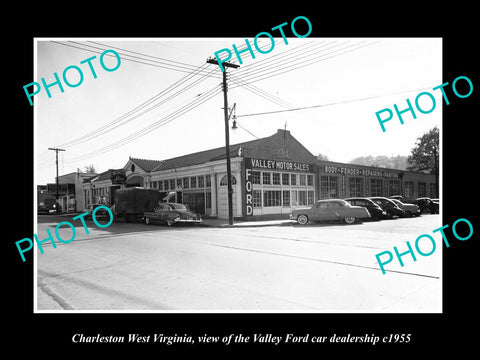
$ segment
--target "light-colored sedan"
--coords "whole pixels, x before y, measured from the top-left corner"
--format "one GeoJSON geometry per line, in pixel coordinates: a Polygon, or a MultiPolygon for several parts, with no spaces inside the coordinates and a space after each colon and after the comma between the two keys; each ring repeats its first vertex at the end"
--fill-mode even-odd
{"type": "Polygon", "coordinates": [[[342,199],[329,199],[327,200],[318,200],[313,206],[306,208],[298,208],[293,210],[290,216],[290,219],[295,220],[301,225],[305,225],[310,221],[328,221],[339,220],[349,224],[353,224],[358,219],[368,218],[372,216],[366,208],[359,206],[354,206],[342,199]]]}

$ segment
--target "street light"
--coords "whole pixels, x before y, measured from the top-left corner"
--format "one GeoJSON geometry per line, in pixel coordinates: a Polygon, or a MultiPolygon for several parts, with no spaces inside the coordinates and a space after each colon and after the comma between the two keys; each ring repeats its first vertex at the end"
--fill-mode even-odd
{"type": "Polygon", "coordinates": [[[228,119],[230,120],[231,115],[232,117],[232,111],[233,113],[233,120],[231,129],[234,130],[235,130],[239,127],[237,127],[236,116],[236,103],[234,103],[234,104],[231,110],[230,111],[230,115],[229,113],[228,119]]]}

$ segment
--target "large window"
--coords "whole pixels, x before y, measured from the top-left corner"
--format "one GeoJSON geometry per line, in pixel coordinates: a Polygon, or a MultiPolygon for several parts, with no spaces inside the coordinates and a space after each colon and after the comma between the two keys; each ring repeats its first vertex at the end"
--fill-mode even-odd
{"type": "Polygon", "coordinates": [[[363,196],[363,178],[360,178],[353,177],[349,178],[349,196],[363,196]]]}
{"type": "Polygon", "coordinates": [[[314,191],[308,190],[307,193],[307,205],[313,205],[315,201],[314,196],[314,191]]]}
{"type": "Polygon", "coordinates": [[[265,185],[271,185],[271,173],[269,172],[263,172],[262,179],[262,183],[265,185]]]}
{"type": "Polygon", "coordinates": [[[381,179],[371,179],[370,182],[370,190],[371,196],[383,196],[383,180],[381,179]]]}
{"type": "Polygon", "coordinates": [[[254,208],[258,208],[262,207],[262,192],[259,190],[253,190],[252,194],[253,200],[253,206],[254,208]]]}
{"type": "Polygon", "coordinates": [[[396,180],[389,180],[388,183],[388,196],[399,195],[400,193],[400,181],[396,180]]]}
{"type": "Polygon", "coordinates": [[[261,175],[260,171],[252,171],[251,175],[252,175],[251,179],[253,184],[261,184],[261,179],[260,175],[261,175]]]}
{"type": "Polygon", "coordinates": [[[281,206],[281,191],[271,190],[267,191],[264,191],[264,207],[268,207],[281,206]]]}
{"type": "Polygon", "coordinates": [[[335,176],[321,176],[320,181],[320,195],[322,199],[329,198],[337,198],[338,196],[338,184],[337,177],[335,176]]]}
{"type": "Polygon", "coordinates": [[[299,182],[301,186],[305,186],[306,184],[306,175],[304,174],[300,174],[299,177],[299,182]]]}
{"type": "Polygon", "coordinates": [[[280,173],[278,173],[274,172],[273,175],[273,185],[280,185],[280,173]]]}
{"type": "MultiPolygon", "coordinates": [[[[220,186],[227,186],[227,175],[226,175],[221,179],[220,184],[220,186]]],[[[237,181],[235,176],[233,175],[231,175],[231,182],[232,186],[237,184],[237,181]]]]}
{"type": "Polygon", "coordinates": [[[301,205],[307,205],[307,192],[305,191],[298,191],[298,204],[301,205]]]}
{"type": "Polygon", "coordinates": [[[253,208],[272,207],[288,207],[302,205],[311,205],[315,203],[315,192],[314,187],[315,181],[314,174],[284,172],[251,170],[251,179],[254,189],[252,190],[253,208]]]}
{"type": "Polygon", "coordinates": [[[307,185],[310,186],[314,186],[314,175],[312,174],[308,174],[307,177],[307,185]]]}
{"type": "Polygon", "coordinates": [[[412,181],[406,181],[404,184],[404,192],[405,198],[409,199],[414,197],[414,182],[412,181]]]}
{"type": "Polygon", "coordinates": [[[291,174],[291,184],[292,186],[297,185],[297,174],[291,174]]]}
{"type": "Polygon", "coordinates": [[[419,182],[418,185],[418,197],[426,197],[426,183],[424,182],[419,182]]]}
{"type": "Polygon", "coordinates": [[[299,205],[298,200],[297,191],[292,190],[291,193],[291,206],[297,206],[299,205]]]}

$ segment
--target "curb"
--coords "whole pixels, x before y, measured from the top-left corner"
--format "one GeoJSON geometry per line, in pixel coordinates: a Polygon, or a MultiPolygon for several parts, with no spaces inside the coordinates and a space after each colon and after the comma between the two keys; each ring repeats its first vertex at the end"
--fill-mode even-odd
{"type": "Polygon", "coordinates": [[[287,226],[292,225],[293,222],[290,220],[284,220],[280,221],[276,221],[250,222],[242,222],[231,224],[233,225],[227,224],[218,224],[208,223],[208,221],[204,221],[200,226],[210,227],[223,228],[237,228],[254,227],[258,227],[281,226],[287,226]]]}

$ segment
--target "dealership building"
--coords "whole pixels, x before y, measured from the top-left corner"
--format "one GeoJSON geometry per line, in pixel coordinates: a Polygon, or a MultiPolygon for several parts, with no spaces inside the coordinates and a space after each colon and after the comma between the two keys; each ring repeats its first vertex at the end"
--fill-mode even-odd
{"type": "MultiPolygon", "coordinates": [[[[383,196],[402,195],[406,199],[421,197],[438,197],[435,175],[408,171],[350,164],[319,160],[286,130],[278,130],[274,135],[230,146],[233,213],[234,217],[248,220],[266,217],[287,217],[294,207],[313,205],[317,199],[344,198],[354,196],[383,196]]],[[[193,210],[205,216],[228,218],[228,197],[225,147],[208,150],[164,160],[149,160],[130,157],[122,169],[112,169],[85,180],[83,184],[83,202],[87,207],[91,204],[101,202],[109,205],[113,203],[115,191],[123,187],[136,186],[157,189],[166,201],[181,202],[188,205],[193,210]]]]}

